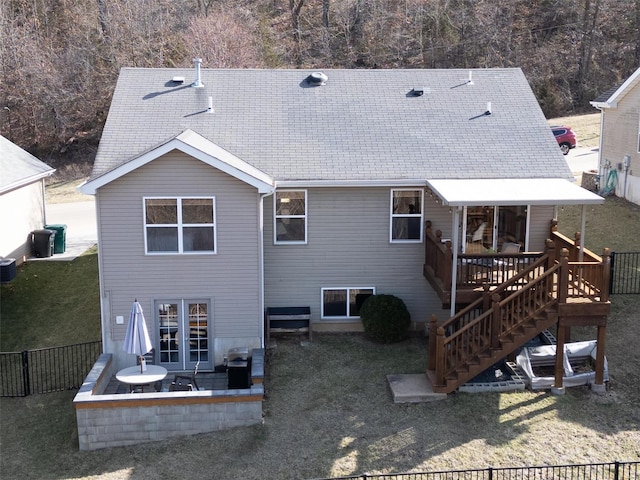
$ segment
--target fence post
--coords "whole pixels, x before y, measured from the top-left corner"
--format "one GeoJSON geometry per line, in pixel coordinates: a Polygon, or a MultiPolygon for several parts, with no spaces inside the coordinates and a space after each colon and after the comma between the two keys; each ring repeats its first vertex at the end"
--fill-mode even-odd
{"type": "Polygon", "coordinates": [[[609,292],[611,294],[616,293],[614,290],[614,277],[615,267],[614,269],[615,261],[615,257],[616,253],[611,251],[610,256],[610,263],[609,292]]]}
{"type": "Polygon", "coordinates": [[[493,469],[492,467],[488,467],[488,480],[493,480],[493,469]]]}
{"type": "Polygon", "coordinates": [[[614,480],[618,480],[619,478],[619,471],[620,463],[619,461],[615,461],[614,468],[614,480]]]}
{"type": "Polygon", "coordinates": [[[21,352],[22,358],[22,376],[24,392],[24,396],[28,396],[30,393],[29,365],[28,358],[28,351],[25,350],[21,352]]]}

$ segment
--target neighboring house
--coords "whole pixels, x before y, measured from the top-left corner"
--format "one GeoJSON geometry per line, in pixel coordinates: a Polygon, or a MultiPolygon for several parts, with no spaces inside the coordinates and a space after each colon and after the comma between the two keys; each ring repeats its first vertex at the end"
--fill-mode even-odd
{"type": "Polygon", "coordinates": [[[0,136],[0,223],[2,230],[0,237],[0,257],[15,259],[17,264],[24,262],[31,254],[31,232],[43,228],[46,223],[45,200],[45,179],[53,174],[55,170],[4,137],[0,136]]]}
{"type": "Polygon", "coordinates": [[[625,82],[603,93],[590,103],[601,111],[600,152],[599,174],[601,179],[600,189],[607,194],[612,193],[619,197],[623,198],[640,205],[640,68],[638,68],[625,82]]]}
{"type": "Polygon", "coordinates": [[[195,70],[122,68],[90,180],[80,189],[96,197],[103,337],[104,347],[122,367],[134,361],[122,351],[128,313],[135,297],[142,303],[156,349],[156,362],[172,370],[189,370],[198,359],[203,370],[221,363],[229,347],[263,347],[265,335],[264,316],[265,308],[310,306],[313,331],[361,331],[357,300],[371,294],[394,294],[406,303],[416,328],[423,328],[433,313],[445,319],[453,309],[432,288],[423,274],[428,221],[454,243],[453,252],[502,248],[505,243],[517,243],[523,251],[543,251],[556,205],[602,203],[602,198],[571,183],[573,177],[521,69],[435,70],[274,70],[201,70],[197,60],[195,70]]]}

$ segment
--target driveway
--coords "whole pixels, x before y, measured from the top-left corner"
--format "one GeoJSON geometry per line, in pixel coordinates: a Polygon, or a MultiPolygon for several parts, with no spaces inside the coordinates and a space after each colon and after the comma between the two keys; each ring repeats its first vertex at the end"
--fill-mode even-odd
{"type": "Polygon", "coordinates": [[[599,157],[599,148],[595,147],[577,147],[577,148],[570,150],[568,154],[564,157],[575,177],[579,180],[583,172],[598,169],[599,157]]]}
{"type": "MultiPolygon", "coordinates": [[[[78,202],[49,204],[46,205],[46,224],[63,224],[67,226],[65,233],[66,246],[65,253],[57,254],[41,260],[72,260],[83,253],[88,249],[97,244],[97,232],[95,206],[94,200],[78,202]]],[[[28,260],[35,260],[37,259],[31,258],[28,260]]]]}

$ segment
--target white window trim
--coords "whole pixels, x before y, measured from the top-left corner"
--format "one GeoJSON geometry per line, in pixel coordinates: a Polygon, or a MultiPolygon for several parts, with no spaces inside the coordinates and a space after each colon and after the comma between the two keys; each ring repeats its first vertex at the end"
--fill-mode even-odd
{"type": "MultiPolygon", "coordinates": [[[[375,287],[371,286],[364,286],[356,287],[350,286],[352,287],[322,287],[321,290],[320,304],[321,310],[321,320],[336,321],[348,321],[359,320],[361,316],[325,316],[324,309],[324,292],[327,290],[345,290],[347,293],[347,302],[348,302],[349,298],[350,290],[371,290],[373,295],[375,295],[376,291],[375,287]]],[[[349,308],[350,304],[347,303],[347,312],[349,313],[349,308]]]]}
{"type": "Polygon", "coordinates": [[[283,189],[281,190],[276,190],[273,196],[273,241],[274,245],[306,245],[308,242],[308,191],[305,189],[283,189]],[[276,215],[277,201],[277,194],[286,192],[304,192],[304,197],[305,211],[304,215],[276,215]],[[299,241],[297,240],[293,241],[279,240],[277,238],[277,218],[300,218],[304,219],[304,240],[299,241]]]}
{"type": "Polygon", "coordinates": [[[216,196],[183,196],[179,197],[169,196],[151,196],[142,198],[142,210],[143,222],[145,255],[213,255],[217,254],[217,245],[218,247],[217,234],[216,201],[216,196]],[[148,251],[147,228],[151,226],[146,223],[146,200],[167,199],[177,201],[177,224],[157,224],[150,227],[152,228],[157,227],[176,227],[178,231],[178,251],[166,252],[152,252],[148,251]],[[182,199],[211,199],[213,210],[213,224],[182,224],[182,199]],[[197,227],[204,227],[206,226],[213,227],[213,237],[214,247],[213,251],[184,251],[183,238],[183,228],[192,226],[197,227]]]}
{"type": "Polygon", "coordinates": [[[389,243],[405,244],[409,243],[414,244],[423,242],[424,230],[424,189],[420,186],[415,188],[396,188],[390,190],[390,197],[389,212],[390,216],[389,221],[389,243]],[[394,193],[401,191],[420,192],[421,201],[420,210],[420,214],[393,214],[393,207],[394,193]],[[420,234],[419,239],[393,239],[393,218],[407,218],[420,218],[420,234]]]}

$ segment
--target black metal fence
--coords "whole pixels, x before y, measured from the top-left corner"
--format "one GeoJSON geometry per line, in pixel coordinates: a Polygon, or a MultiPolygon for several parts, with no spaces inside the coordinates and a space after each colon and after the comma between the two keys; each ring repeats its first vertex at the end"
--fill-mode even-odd
{"type": "Polygon", "coordinates": [[[611,257],[611,271],[610,294],[640,294],[640,252],[612,252],[611,257]]]}
{"type": "Polygon", "coordinates": [[[572,465],[550,466],[514,467],[477,469],[446,471],[411,473],[383,474],[365,474],[354,476],[327,478],[321,480],[586,480],[640,480],[640,461],[633,462],[620,462],[572,465]]]}
{"type": "Polygon", "coordinates": [[[0,397],[21,397],[33,394],[47,393],[79,388],[98,357],[102,351],[102,341],[96,341],[79,344],[30,350],[19,352],[0,352],[0,397]]]}

